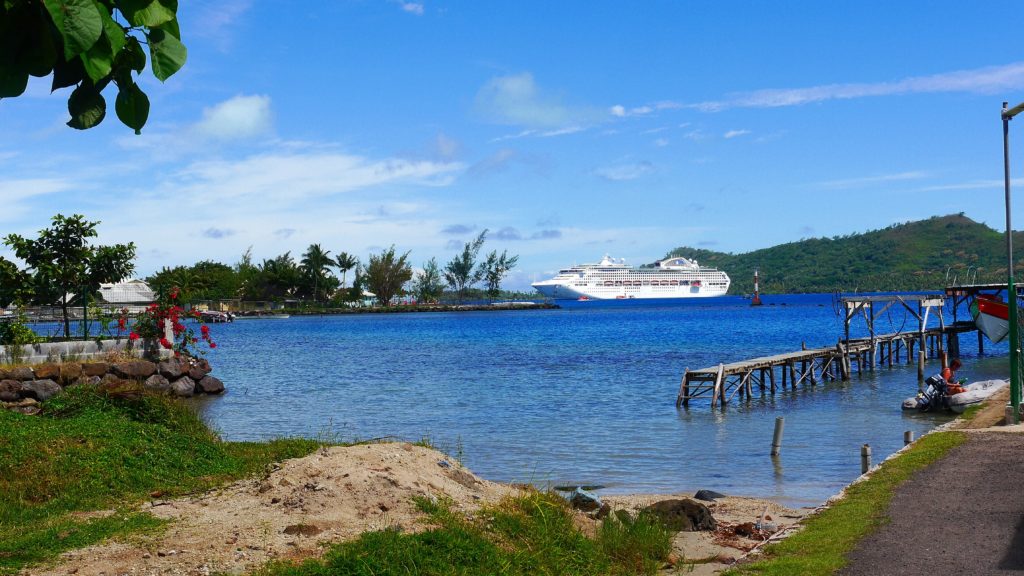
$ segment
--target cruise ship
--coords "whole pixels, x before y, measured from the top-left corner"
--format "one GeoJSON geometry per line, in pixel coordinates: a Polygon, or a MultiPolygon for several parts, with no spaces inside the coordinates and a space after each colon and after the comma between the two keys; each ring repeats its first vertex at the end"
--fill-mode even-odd
{"type": "Polygon", "coordinates": [[[726,273],[715,268],[700,266],[696,261],[681,257],[675,257],[659,261],[656,266],[638,268],[629,266],[621,259],[616,260],[606,255],[599,263],[578,265],[562,270],[552,279],[532,283],[533,287],[544,296],[556,299],[592,300],[605,299],[633,299],[714,297],[726,294],[731,280],[726,273]]]}

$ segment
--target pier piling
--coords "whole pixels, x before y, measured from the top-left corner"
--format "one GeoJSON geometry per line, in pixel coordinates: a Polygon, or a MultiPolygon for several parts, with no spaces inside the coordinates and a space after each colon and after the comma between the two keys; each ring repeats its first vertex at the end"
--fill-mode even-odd
{"type": "Polygon", "coordinates": [[[776,417],[770,456],[779,456],[781,448],[784,426],[784,417],[776,417]]]}
{"type": "Polygon", "coordinates": [[[863,444],[860,451],[861,455],[861,473],[864,474],[870,470],[871,466],[871,448],[869,444],[863,444]]]}
{"type": "Polygon", "coordinates": [[[904,445],[908,445],[912,443],[914,440],[914,432],[909,430],[904,432],[904,445]]]}

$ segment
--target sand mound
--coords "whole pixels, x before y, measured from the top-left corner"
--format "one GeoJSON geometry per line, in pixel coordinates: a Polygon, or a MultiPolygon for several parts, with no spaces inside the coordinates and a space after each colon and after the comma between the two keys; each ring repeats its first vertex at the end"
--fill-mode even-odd
{"type": "Polygon", "coordinates": [[[172,522],[166,531],[154,537],[132,537],[126,542],[112,542],[69,552],[53,567],[30,570],[29,574],[123,575],[241,573],[273,559],[317,557],[325,544],[354,538],[363,532],[393,527],[413,532],[424,528],[412,501],[415,496],[452,499],[454,508],[468,512],[514,491],[510,487],[484,481],[437,451],[404,443],[392,443],[326,448],[304,458],[285,461],[263,477],[245,480],[197,497],[148,503],[142,509],[172,522]]]}

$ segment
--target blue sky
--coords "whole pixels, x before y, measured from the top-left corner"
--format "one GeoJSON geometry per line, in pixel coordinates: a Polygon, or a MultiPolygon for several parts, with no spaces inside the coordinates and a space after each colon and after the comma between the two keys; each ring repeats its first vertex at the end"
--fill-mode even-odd
{"type": "MultiPolygon", "coordinates": [[[[366,257],[392,243],[417,265],[433,256],[444,262],[484,227],[491,231],[485,249],[506,249],[522,257],[507,286],[521,288],[567,264],[597,260],[606,252],[635,264],[653,261],[680,244],[738,253],[808,237],[840,235],[958,211],[1001,230],[1004,226],[1000,103],[1024,101],[1024,60],[1013,2],[467,2],[366,0],[303,2],[226,0],[182,3],[178,13],[189,56],[184,69],[161,85],[147,69],[141,79],[154,107],[142,136],[135,136],[111,114],[100,127],[82,133],[65,127],[67,90],[50,96],[48,79],[32,83],[25,97],[0,102],[0,233],[34,234],[58,211],[101,220],[101,243],[135,241],[138,273],[209,258],[233,264],[249,245],[257,259],[302,252],[311,242],[366,257]]],[[[1024,182],[1024,128],[1015,141],[1014,173],[1024,182]]]]}

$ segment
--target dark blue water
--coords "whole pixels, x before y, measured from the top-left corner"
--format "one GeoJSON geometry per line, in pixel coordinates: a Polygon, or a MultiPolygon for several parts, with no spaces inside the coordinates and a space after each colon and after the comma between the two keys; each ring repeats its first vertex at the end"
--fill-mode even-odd
{"type": "MultiPolygon", "coordinates": [[[[877,461],[901,447],[905,429],[919,435],[950,417],[901,413],[899,401],[917,392],[916,366],[879,369],[849,381],[732,402],[725,410],[712,410],[705,400],[678,411],[674,404],[683,370],[753,357],[835,344],[842,333],[842,322],[827,295],[768,297],[760,309],[737,297],[681,302],[570,302],[562,310],[363,315],[239,321],[211,327],[220,346],[209,357],[230,393],[198,402],[203,414],[226,439],[258,439],[288,435],[321,436],[346,441],[385,437],[423,439],[460,456],[465,464],[486,479],[540,484],[601,484],[611,492],[671,492],[707,488],[731,494],[773,497],[790,504],[818,504],[860,474],[859,446],[870,443],[877,461]],[[786,416],[783,456],[775,463],[768,455],[775,416],[786,416]]],[[[961,338],[966,364],[960,374],[977,380],[1007,372],[1006,356],[977,359],[974,334],[961,338]]],[[[896,310],[879,318],[878,332],[916,328],[916,321],[896,310]]]]}

